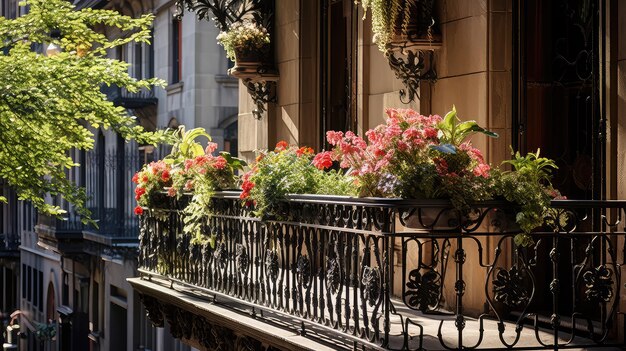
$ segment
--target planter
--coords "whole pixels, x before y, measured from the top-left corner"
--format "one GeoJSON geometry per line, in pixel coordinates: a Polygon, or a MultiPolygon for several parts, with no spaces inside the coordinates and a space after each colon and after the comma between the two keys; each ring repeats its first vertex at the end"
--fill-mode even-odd
{"type": "Polygon", "coordinates": [[[461,229],[463,223],[467,221],[467,218],[460,216],[458,211],[452,208],[445,208],[425,207],[423,208],[418,208],[409,213],[403,220],[405,227],[413,229],[424,230],[433,230],[448,231],[461,229]]]}
{"type": "Polygon", "coordinates": [[[434,18],[434,0],[405,0],[401,2],[400,11],[395,19],[389,42],[390,46],[394,46],[394,43],[403,43],[405,46],[407,42],[412,43],[424,42],[437,43],[441,44],[441,38],[436,27],[436,21],[434,18]]]}
{"type": "Polygon", "coordinates": [[[253,68],[257,69],[263,66],[267,59],[268,52],[270,47],[268,46],[256,49],[235,50],[235,66],[232,68],[235,70],[241,70],[245,68],[253,68]]]}
{"type": "Polygon", "coordinates": [[[516,215],[518,211],[512,208],[495,208],[490,211],[488,216],[488,220],[492,227],[497,231],[503,233],[514,233],[521,232],[521,228],[519,226],[516,221],[516,215]]]}

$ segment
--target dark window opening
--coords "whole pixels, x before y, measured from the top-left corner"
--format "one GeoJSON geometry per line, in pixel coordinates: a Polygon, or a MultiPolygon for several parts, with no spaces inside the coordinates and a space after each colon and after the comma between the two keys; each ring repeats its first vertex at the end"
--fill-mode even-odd
{"type": "Polygon", "coordinates": [[[357,127],[356,110],[356,59],[358,31],[358,20],[356,5],[352,0],[322,0],[320,55],[321,68],[320,72],[322,113],[321,127],[323,139],[321,145],[326,145],[325,135],[327,131],[332,130],[344,131],[351,130],[356,131],[357,127]]]}
{"type": "Polygon", "coordinates": [[[170,84],[178,83],[181,79],[182,74],[181,70],[182,50],[182,22],[179,20],[172,20],[172,55],[171,76],[171,80],[170,84]]]}

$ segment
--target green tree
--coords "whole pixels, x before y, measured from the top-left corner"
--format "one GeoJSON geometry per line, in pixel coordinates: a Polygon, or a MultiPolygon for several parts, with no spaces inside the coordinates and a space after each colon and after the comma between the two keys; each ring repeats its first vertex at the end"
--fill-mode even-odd
{"type": "MultiPolygon", "coordinates": [[[[106,57],[107,51],[131,42],[148,42],[153,16],[149,14],[135,19],[109,10],[85,9],[78,11],[66,0],[28,0],[19,4],[27,7],[28,13],[16,19],[0,18],[0,133],[0,176],[17,191],[19,199],[31,201],[40,212],[51,215],[61,215],[65,212],[60,208],[45,202],[45,194],[57,195],[74,204],[77,212],[88,220],[89,212],[85,207],[86,191],[72,183],[66,175],[68,170],[79,165],[69,156],[72,149],[88,150],[93,148],[94,143],[92,130],[96,128],[111,128],[128,140],[134,138],[140,143],[153,144],[170,139],[167,131],[146,132],[123,107],[114,106],[101,91],[102,86],[116,85],[132,92],[155,85],[163,85],[162,81],[156,79],[138,80],[128,75],[128,63],[106,57]],[[59,54],[48,56],[40,52],[50,43],[58,44],[62,50],[59,54]],[[122,35],[113,39],[107,38],[102,29],[115,26],[122,35]]],[[[6,198],[0,197],[0,201],[6,202],[6,198]]]]}

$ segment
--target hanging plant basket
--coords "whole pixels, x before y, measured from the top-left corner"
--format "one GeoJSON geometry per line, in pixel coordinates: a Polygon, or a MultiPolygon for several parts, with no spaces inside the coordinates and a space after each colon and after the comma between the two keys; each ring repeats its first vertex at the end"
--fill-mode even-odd
{"type": "Polygon", "coordinates": [[[436,25],[434,10],[434,0],[401,0],[399,6],[400,10],[396,16],[392,27],[388,43],[388,47],[392,48],[400,46],[411,46],[411,44],[416,44],[422,46],[441,46],[441,36],[436,25]]]}

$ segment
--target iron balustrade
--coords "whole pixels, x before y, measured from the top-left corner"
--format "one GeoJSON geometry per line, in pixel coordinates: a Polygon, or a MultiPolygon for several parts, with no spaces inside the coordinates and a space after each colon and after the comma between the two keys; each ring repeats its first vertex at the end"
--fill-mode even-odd
{"type": "Polygon", "coordinates": [[[625,292],[621,277],[625,249],[623,217],[626,213],[626,201],[554,201],[546,219],[552,225],[533,233],[534,246],[516,247],[514,241],[519,231],[514,222],[515,209],[509,204],[495,201],[476,204],[469,215],[462,216],[451,208],[448,201],[422,201],[306,195],[292,196],[270,220],[260,220],[240,203],[237,192],[220,192],[214,197],[212,213],[203,230],[204,241],[195,242],[184,231],[183,207],[188,198],[170,199],[166,209],[145,209],[140,221],[139,270],[143,277],[164,279],[227,305],[230,300],[248,306],[253,314],[273,314],[297,321],[301,334],[326,333],[375,349],[544,349],[617,345],[623,320],[618,318],[619,296],[625,292]]]}

